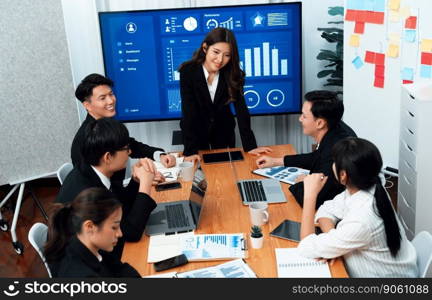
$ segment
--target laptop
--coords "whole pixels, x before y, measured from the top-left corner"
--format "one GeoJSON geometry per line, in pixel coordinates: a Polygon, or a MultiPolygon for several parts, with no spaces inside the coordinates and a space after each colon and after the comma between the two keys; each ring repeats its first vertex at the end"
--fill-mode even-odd
{"type": "Polygon", "coordinates": [[[272,179],[258,179],[238,180],[238,177],[235,165],[230,156],[230,163],[233,170],[238,189],[244,205],[248,205],[252,203],[263,202],[271,204],[272,203],[282,203],[287,201],[283,192],[279,181],[272,179]]]}
{"type": "Polygon", "coordinates": [[[197,228],[199,223],[202,209],[202,206],[207,187],[207,182],[204,173],[201,168],[197,168],[194,175],[189,199],[187,200],[176,201],[172,202],[158,203],[156,208],[152,212],[147,223],[145,233],[150,236],[161,234],[171,234],[191,231],[197,228]]]}

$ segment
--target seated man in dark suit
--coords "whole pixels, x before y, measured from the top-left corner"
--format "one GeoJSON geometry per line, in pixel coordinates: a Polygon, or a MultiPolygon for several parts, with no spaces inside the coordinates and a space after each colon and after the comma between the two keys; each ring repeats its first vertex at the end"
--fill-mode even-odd
{"type": "MultiPolygon", "coordinates": [[[[316,204],[317,208],[325,201],[333,199],[338,194],[344,190],[343,186],[339,184],[334,176],[332,169],[333,160],[331,154],[332,146],[341,139],[351,136],[356,137],[355,132],[341,120],[343,115],[344,109],[343,103],[337,97],[336,93],[329,91],[313,91],[306,94],[302,109],[302,113],[299,119],[302,125],[304,134],[312,137],[318,145],[315,151],[306,154],[288,155],[284,157],[276,158],[265,156],[259,157],[256,162],[258,167],[262,168],[278,166],[289,166],[298,167],[310,170],[311,173],[324,173],[328,178],[327,182],[319,194],[316,204]]],[[[299,177],[294,185],[291,185],[289,189],[294,196],[298,203],[302,206],[303,202],[303,177],[299,177]]]]}
{"type": "MultiPolygon", "coordinates": [[[[84,139],[84,129],[89,122],[104,117],[114,117],[116,113],[116,98],[112,90],[114,82],[104,76],[97,74],[90,74],[81,81],[75,92],[76,98],[81,101],[88,113],[86,118],[79,129],[74,138],[71,149],[71,158],[74,166],[79,165],[83,160],[80,152],[80,148],[84,139]]],[[[163,149],[154,147],[141,143],[130,137],[129,139],[130,157],[135,158],[142,158],[146,157],[160,162],[166,167],[171,167],[176,164],[176,160],[174,156],[164,153],[163,149]]],[[[125,176],[125,168],[115,173],[112,178],[113,184],[121,184],[125,176]]],[[[162,178],[155,178],[159,180],[162,178]]]]}
{"type": "Polygon", "coordinates": [[[114,251],[117,255],[121,255],[124,241],[136,241],[140,240],[150,214],[156,206],[156,202],[150,197],[150,191],[156,171],[153,161],[147,158],[142,159],[133,166],[132,177],[129,184],[126,188],[121,185],[112,185],[111,178],[116,172],[125,168],[130,152],[129,144],[130,140],[128,130],[123,124],[112,118],[99,118],[101,119],[90,121],[84,129],[81,151],[83,162],[69,173],[64,182],[57,197],[57,202],[64,203],[70,203],[82,190],[92,187],[101,187],[112,191],[123,206],[123,216],[121,222],[121,229],[124,237],[119,242],[114,251]]]}

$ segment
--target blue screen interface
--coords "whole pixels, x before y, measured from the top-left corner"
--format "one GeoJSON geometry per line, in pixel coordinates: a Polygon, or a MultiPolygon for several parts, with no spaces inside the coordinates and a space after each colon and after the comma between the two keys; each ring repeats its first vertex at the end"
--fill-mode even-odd
{"type": "Polygon", "coordinates": [[[106,76],[115,81],[114,92],[117,98],[116,108],[117,112],[116,118],[122,121],[145,121],[181,119],[181,100],[179,83],[180,77],[178,70],[180,64],[190,59],[193,53],[200,45],[207,33],[218,26],[233,30],[237,40],[240,58],[240,66],[246,74],[244,90],[245,100],[251,115],[268,115],[300,112],[301,103],[302,74],[301,65],[301,3],[286,3],[282,4],[252,5],[239,6],[118,12],[99,12],[102,46],[106,76]]]}

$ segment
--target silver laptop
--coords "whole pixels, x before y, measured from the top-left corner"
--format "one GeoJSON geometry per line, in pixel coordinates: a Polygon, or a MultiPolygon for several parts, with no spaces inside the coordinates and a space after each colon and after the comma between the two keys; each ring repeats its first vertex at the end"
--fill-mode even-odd
{"type": "Polygon", "coordinates": [[[272,179],[257,179],[239,180],[238,177],[235,165],[230,156],[230,162],[239,191],[241,197],[244,205],[248,205],[252,203],[262,202],[273,203],[282,203],[287,201],[283,192],[279,181],[272,179]]]}
{"type": "Polygon", "coordinates": [[[146,235],[171,234],[185,232],[193,230],[197,228],[200,220],[202,205],[207,187],[207,183],[203,170],[197,167],[193,180],[189,200],[173,201],[175,202],[158,203],[156,208],[151,213],[146,226],[146,235]]]}

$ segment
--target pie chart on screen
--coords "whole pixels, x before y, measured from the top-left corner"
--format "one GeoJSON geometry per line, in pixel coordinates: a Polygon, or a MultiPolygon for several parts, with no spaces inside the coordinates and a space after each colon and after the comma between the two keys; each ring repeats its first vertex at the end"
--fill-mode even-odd
{"type": "Polygon", "coordinates": [[[190,16],[185,19],[183,23],[184,28],[188,31],[194,31],[197,27],[197,21],[194,17],[190,16]]]}

